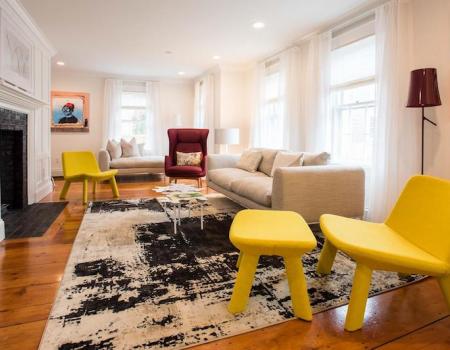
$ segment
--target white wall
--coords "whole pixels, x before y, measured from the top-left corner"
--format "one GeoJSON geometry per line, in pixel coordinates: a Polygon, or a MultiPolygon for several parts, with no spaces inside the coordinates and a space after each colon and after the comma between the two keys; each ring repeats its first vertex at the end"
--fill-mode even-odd
{"type": "MultiPolygon", "coordinates": [[[[414,69],[432,67],[437,68],[438,80],[442,106],[425,109],[426,115],[438,123],[438,128],[427,123],[425,136],[426,140],[425,147],[425,173],[450,179],[450,0],[413,0],[413,36],[414,50],[413,59],[414,69]]],[[[420,119],[421,109],[417,109],[417,118],[420,119]]]]}
{"type": "MultiPolygon", "coordinates": [[[[96,155],[103,145],[102,135],[103,115],[104,77],[86,74],[78,72],[66,72],[59,70],[55,70],[52,75],[52,90],[68,91],[75,92],[86,92],[90,94],[90,104],[89,133],[69,132],[65,133],[57,132],[53,132],[51,136],[52,170],[53,176],[58,176],[62,174],[61,167],[61,154],[63,151],[78,150],[92,150],[96,155]]],[[[168,122],[171,127],[191,127],[193,123],[194,95],[194,89],[193,82],[189,80],[164,80],[160,82],[160,99],[161,117],[168,122]]]]}

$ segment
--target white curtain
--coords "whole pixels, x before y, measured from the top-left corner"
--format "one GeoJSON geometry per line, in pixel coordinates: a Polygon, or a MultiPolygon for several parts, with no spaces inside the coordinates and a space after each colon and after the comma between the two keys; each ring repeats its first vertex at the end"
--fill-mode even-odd
{"type": "Polygon", "coordinates": [[[374,167],[369,187],[368,220],[383,222],[392,208],[407,179],[419,170],[419,160],[420,152],[419,148],[420,119],[415,117],[414,112],[405,108],[409,78],[411,50],[411,10],[409,1],[400,0],[394,0],[377,7],[375,17],[376,49],[376,81],[377,85],[376,102],[376,120],[374,140],[374,167]]]}
{"type": "Polygon", "coordinates": [[[160,112],[160,82],[145,81],[146,105],[146,124],[147,132],[146,130],[147,140],[144,146],[145,153],[149,155],[165,155],[168,151],[168,144],[167,127],[161,117],[160,112]]]}
{"type": "Polygon", "coordinates": [[[208,74],[197,80],[195,84],[194,119],[194,128],[205,128],[209,129],[208,142],[207,140],[208,153],[215,153],[215,144],[214,131],[216,127],[215,112],[215,97],[214,99],[215,92],[214,77],[212,74],[208,74]]]}
{"type": "Polygon", "coordinates": [[[120,140],[121,134],[120,135],[121,125],[121,98],[122,94],[123,84],[122,80],[112,79],[105,79],[104,100],[104,107],[103,130],[103,146],[106,146],[107,141],[110,139],[120,140]]]}
{"type": "Polygon", "coordinates": [[[300,90],[300,98],[299,143],[298,148],[303,151],[329,151],[331,139],[328,124],[330,121],[330,76],[331,54],[331,32],[325,32],[325,33],[313,35],[311,38],[301,45],[300,50],[301,71],[300,90]]]}

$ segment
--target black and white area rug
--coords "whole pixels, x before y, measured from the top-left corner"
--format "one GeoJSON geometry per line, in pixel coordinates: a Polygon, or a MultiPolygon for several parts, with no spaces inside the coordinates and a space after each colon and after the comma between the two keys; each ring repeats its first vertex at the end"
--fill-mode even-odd
{"type": "MultiPolygon", "coordinates": [[[[57,297],[41,342],[40,349],[172,349],[190,346],[246,332],[285,321],[293,318],[288,288],[282,259],[275,257],[261,257],[247,310],[238,316],[231,315],[226,309],[235,279],[238,253],[228,240],[228,231],[234,215],[241,208],[223,196],[214,194],[209,196],[208,204],[205,208],[205,229],[201,232],[199,213],[194,211],[191,218],[183,217],[180,229],[174,234],[170,210],[165,211],[156,199],[101,202],[92,202],[86,213],[74,244],[57,297]]],[[[315,273],[318,256],[323,240],[318,233],[318,248],[303,258],[313,312],[317,312],[347,303],[352,283],[354,263],[343,254],[338,253],[331,276],[320,276],[315,273]]],[[[371,295],[407,284],[422,278],[417,276],[400,279],[397,274],[374,272],[371,295]]]]}

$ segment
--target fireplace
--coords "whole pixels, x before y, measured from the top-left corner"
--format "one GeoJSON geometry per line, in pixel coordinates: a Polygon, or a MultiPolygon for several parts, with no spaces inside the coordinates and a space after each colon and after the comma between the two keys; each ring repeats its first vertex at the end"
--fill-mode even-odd
{"type": "Polygon", "coordinates": [[[2,208],[19,209],[26,207],[28,203],[27,174],[27,114],[0,108],[0,178],[1,200],[2,208]]]}

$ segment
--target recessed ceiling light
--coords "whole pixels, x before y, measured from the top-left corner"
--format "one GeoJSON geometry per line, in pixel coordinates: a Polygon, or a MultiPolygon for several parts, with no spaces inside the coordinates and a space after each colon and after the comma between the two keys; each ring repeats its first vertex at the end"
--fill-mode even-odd
{"type": "Polygon", "coordinates": [[[221,57],[218,55],[214,55],[212,58],[215,60],[219,60],[221,57]]]}
{"type": "Polygon", "coordinates": [[[258,21],[256,22],[255,22],[252,24],[253,28],[257,29],[261,29],[265,27],[265,23],[258,21]]]}
{"type": "Polygon", "coordinates": [[[62,61],[57,61],[56,64],[60,66],[64,66],[66,64],[62,61]]]}
{"type": "Polygon", "coordinates": [[[168,55],[172,54],[173,52],[169,50],[166,50],[164,53],[168,55]]]}
{"type": "Polygon", "coordinates": [[[182,76],[186,74],[185,73],[184,71],[180,71],[179,70],[178,75],[182,76]]]}

